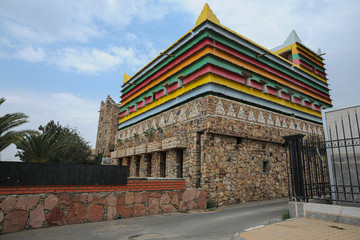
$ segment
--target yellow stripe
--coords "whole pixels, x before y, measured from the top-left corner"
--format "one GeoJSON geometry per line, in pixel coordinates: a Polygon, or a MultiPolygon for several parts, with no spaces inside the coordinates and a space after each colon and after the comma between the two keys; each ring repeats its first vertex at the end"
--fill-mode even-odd
{"type": "Polygon", "coordinates": [[[146,91],[151,88],[155,86],[159,83],[188,65],[205,55],[213,51],[213,49],[208,46],[207,47],[202,49],[198,52],[174,67],[168,70],[159,77],[147,84],[145,86],[129,96],[128,98],[121,101],[121,106],[123,106],[130,101],[146,91]]]}
{"type": "Polygon", "coordinates": [[[128,98],[121,101],[121,106],[123,106],[140,95],[146,91],[180,70],[203,56],[208,53],[212,53],[217,56],[239,66],[250,70],[270,79],[274,80],[293,89],[308,95],[314,98],[327,103],[331,105],[331,100],[327,99],[308,90],[298,86],[288,81],[281,78],[274,74],[268,72],[259,67],[257,67],[247,62],[234,57],[231,55],[218,49],[217,48],[215,52],[213,47],[208,46],[201,50],[182,62],[178,65],[146,85],[146,86],[129,96],[128,98]]]}
{"type": "MultiPolygon", "coordinates": [[[[282,49],[275,51],[274,53],[278,54],[283,52],[289,49],[294,49],[298,48],[305,52],[311,56],[315,57],[312,53],[301,46],[295,43],[294,43],[282,49]]],[[[310,71],[306,68],[292,63],[293,65],[294,66],[313,76],[322,81],[326,83],[327,83],[326,79],[317,75],[311,71],[310,71]]],[[[314,58],[317,60],[318,60],[318,58],[314,58]]],[[[280,55],[277,56],[281,57],[280,55]]],[[[294,54],[294,52],[291,53],[294,54]]]]}
{"type": "Polygon", "coordinates": [[[316,63],[322,66],[323,67],[324,67],[324,63],[317,60],[318,59],[313,59],[311,56],[304,52],[299,50],[300,49],[294,48],[292,51],[292,53],[293,55],[299,53],[304,55],[309,58],[316,63]]]}
{"type": "Polygon", "coordinates": [[[183,94],[190,90],[207,83],[216,83],[248,94],[253,95],[266,100],[280,104],[280,105],[295,109],[315,116],[317,117],[321,117],[321,113],[296,104],[290,102],[283,99],[280,99],[275,96],[262,93],[262,91],[255,89],[242,85],[230,80],[210,73],[202,76],[196,80],[185,85],[181,88],[177,90],[172,92],[165,96],[156,100],[140,109],[122,118],[120,118],[119,123],[122,123],[151,109],[162,104],[183,94]]]}

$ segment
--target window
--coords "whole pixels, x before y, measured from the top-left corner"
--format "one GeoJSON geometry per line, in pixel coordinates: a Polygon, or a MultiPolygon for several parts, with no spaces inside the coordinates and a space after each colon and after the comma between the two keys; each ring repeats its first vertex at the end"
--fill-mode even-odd
{"type": "Polygon", "coordinates": [[[236,140],[236,144],[242,144],[242,138],[241,137],[237,137],[236,140]]]}
{"type": "Polygon", "coordinates": [[[263,161],[263,172],[269,172],[270,167],[269,166],[269,162],[267,161],[263,161]]]}
{"type": "Polygon", "coordinates": [[[100,120],[102,123],[103,119],[103,116],[101,116],[100,120]]]}
{"type": "Polygon", "coordinates": [[[137,177],[139,177],[140,173],[140,158],[141,157],[137,156],[135,158],[135,166],[136,170],[135,175],[137,177]]]}
{"type": "Polygon", "coordinates": [[[166,152],[160,152],[160,177],[164,177],[165,179],[166,175],[166,152]]]}
{"type": "Polygon", "coordinates": [[[101,137],[101,133],[99,133],[99,140],[101,137]]]}
{"type": "Polygon", "coordinates": [[[291,62],[293,62],[292,52],[293,51],[290,50],[286,51],[280,54],[279,55],[291,62]]]}
{"type": "Polygon", "coordinates": [[[144,157],[146,157],[147,165],[147,177],[151,177],[152,160],[152,155],[150,154],[148,154],[144,157]]]}
{"type": "Polygon", "coordinates": [[[177,151],[177,178],[182,178],[183,172],[183,151],[184,150],[180,149],[178,150],[177,151]]]}

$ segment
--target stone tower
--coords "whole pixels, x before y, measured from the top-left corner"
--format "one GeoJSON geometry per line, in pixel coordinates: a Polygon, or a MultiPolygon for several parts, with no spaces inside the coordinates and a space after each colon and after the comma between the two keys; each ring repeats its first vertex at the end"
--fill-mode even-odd
{"type": "Polygon", "coordinates": [[[115,134],[118,130],[117,129],[119,118],[120,104],[115,103],[115,101],[108,95],[105,101],[101,101],[101,104],[99,114],[99,118],[97,134],[96,145],[96,154],[103,153],[104,155],[109,157],[114,145],[115,134]]]}

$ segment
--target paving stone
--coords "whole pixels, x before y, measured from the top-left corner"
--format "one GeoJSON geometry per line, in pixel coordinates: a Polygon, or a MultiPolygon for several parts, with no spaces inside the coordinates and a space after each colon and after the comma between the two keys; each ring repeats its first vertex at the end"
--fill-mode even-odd
{"type": "Polygon", "coordinates": [[[176,194],[177,195],[173,195],[173,199],[171,200],[171,204],[175,206],[179,206],[179,204],[178,195],[176,194]]]}
{"type": "Polygon", "coordinates": [[[199,209],[199,205],[193,201],[189,201],[187,204],[188,208],[190,211],[194,210],[198,210],[199,209]]]}
{"type": "Polygon", "coordinates": [[[123,194],[119,195],[117,197],[117,205],[124,205],[125,203],[125,198],[123,194]]]}
{"type": "Polygon", "coordinates": [[[108,206],[107,209],[107,220],[112,220],[116,217],[117,213],[116,206],[108,206]]]}
{"type": "Polygon", "coordinates": [[[144,192],[143,195],[143,200],[141,200],[145,203],[149,202],[150,197],[150,193],[148,192],[144,192]]]}
{"type": "Polygon", "coordinates": [[[35,209],[30,212],[30,220],[29,225],[33,228],[40,228],[42,227],[45,220],[46,220],[44,211],[44,207],[42,204],[38,204],[38,205],[35,209]]]}
{"type": "Polygon", "coordinates": [[[46,218],[49,224],[52,225],[59,226],[68,224],[67,223],[67,222],[64,212],[61,212],[63,211],[56,207],[55,206],[46,216],[46,218]]]}
{"type": "Polygon", "coordinates": [[[60,208],[65,209],[69,207],[72,201],[70,196],[68,195],[70,194],[62,194],[61,196],[60,194],[59,200],[59,204],[60,208]]]}
{"type": "Polygon", "coordinates": [[[49,195],[49,196],[45,198],[44,203],[44,208],[48,210],[52,210],[56,205],[57,207],[57,205],[59,201],[58,197],[53,194],[49,195]]]}
{"type": "Polygon", "coordinates": [[[16,205],[15,204],[15,209],[19,210],[23,210],[27,211],[33,207],[37,204],[40,198],[40,195],[25,196],[21,195],[18,199],[16,205]]]}
{"type": "Polygon", "coordinates": [[[3,226],[2,233],[8,233],[15,232],[23,230],[25,226],[29,215],[27,211],[12,211],[5,216],[5,218],[3,226]]]}
{"type": "Polygon", "coordinates": [[[117,199],[115,195],[113,194],[109,194],[106,198],[107,205],[110,206],[116,206],[117,202],[117,199]]]}
{"type": "Polygon", "coordinates": [[[73,201],[74,202],[80,202],[84,203],[87,202],[87,196],[83,194],[78,194],[74,196],[73,201]]]}
{"type": "Polygon", "coordinates": [[[173,205],[169,204],[162,204],[164,205],[160,205],[160,208],[166,213],[170,213],[177,212],[177,210],[173,205]]]}
{"type": "Polygon", "coordinates": [[[67,214],[67,219],[69,224],[73,224],[82,223],[85,221],[86,217],[86,210],[82,202],[75,202],[71,204],[67,214]]]}
{"type": "Polygon", "coordinates": [[[150,194],[150,198],[159,198],[163,195],[162,194],[158,192],[155,192],[150,194]]]}
{"type": "Polygon", "coordinates": [[[134,201],[134,193],[132,192],[126,192],[125,195],[125,204],[128,205],[132,204],[134,201]]]}
{"type": "MultiPolygon", "coordinates": [[[[134,196],[134,199],[135,203],[141,203],[143,200],[143,193],[141,192],[136,192],[134,196]]],[[[135,209],[134,210],[135,212],[135,209]]]]}
{"type": "Polygon", "coordinates": [[[125,218],[129,217],[133,214],[133,210],[129,207],[125,205],[118,205],[116,208],[117,212],[120,216],[125,218]]]}
{"type": "Polygon", "coordinates": [[[190,201],[194,199],[196,194],[196,190],[187,190],[183,193],[182,197],[182,201],[183,200],[186,202],[190,201]]]}
{"type": "Polygon", "coordinates": [[[104,215],[104,206],[93,203],[89,205],[87,209],[86,217],[88,221],[93,222],[101,221],[103,219],[104,215]]]}
{"type": "Polygon", "coordinates": [[[95,204],[104,205],[106,204],[106,199],[104,197],[100,197],[96,196],[96,198],[95,196],[92,202],[95,204]]]}
{"type": "Polygon", "coordinates": [[[160,212],[159,203],[159,199],[157,198],[150,198],[149,201],[148,210],[150,215],[154,215],[159,213],[160,212]]]}
{"type": "Polygon", "coordinates": [[[17,200],[15,196],[8,196],[4,201],[0,203],[0,207],[5,214],[9,213],[14,207],[16,203],[17,200]]]}
{"type": "Polygon", "coordinates": [[[162,194],[162,195],[160,199],[160,205],[169,203],[170,202],[170,198],[168,194],[166,193],[162,194]]]}
{"type": "Polygon", "coordinates": [[[140,216],[144,216],[146,213],[146,209],[145,205],[140,203],[136,203],[134,206],[134,215],[135,217],[140,216]]]}

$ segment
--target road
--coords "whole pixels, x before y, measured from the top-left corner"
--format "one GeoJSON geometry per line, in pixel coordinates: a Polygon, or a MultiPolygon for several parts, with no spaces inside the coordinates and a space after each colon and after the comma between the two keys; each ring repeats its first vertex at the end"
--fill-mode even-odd
{"type": "Polygon", "coordinates": [[[68,239],[79,240],[87,240],[104,239],[108,240],[127,239],[133,239],[137,240],[144,239],[231,239],[234,233],[239,232],[251,227],[269,223],[269,221],[280,220],[282,213],[288,210],[288,200],[283,199],[236,205],[222,207],[213,211],[208,211],[185,213],[164,214],[160,215],[139,217],[135,218],[121,219],[105,222],[89,223],[46,228],[33,230],[28,230],[10,234],[0,235],[0,239],[7,240],[43,240],[47,239],[58,240],[68,239]]]}

